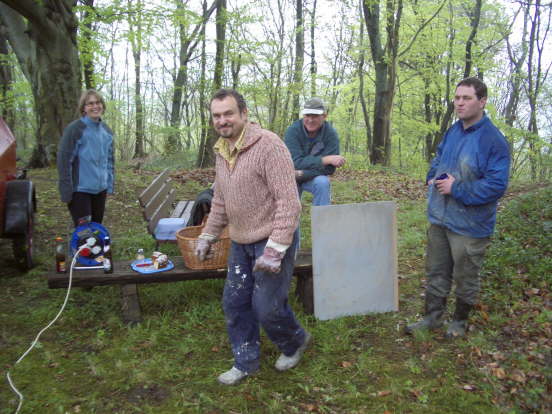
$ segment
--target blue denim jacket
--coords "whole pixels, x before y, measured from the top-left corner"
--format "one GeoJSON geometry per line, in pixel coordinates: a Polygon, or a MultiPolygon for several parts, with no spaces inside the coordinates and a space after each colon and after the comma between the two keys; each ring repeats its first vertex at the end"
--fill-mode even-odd
{"type": "Polygon", "coordinates": [[[477,238],[489,237],[493,232],[496,220],[497,201],[505,192],[508,184],[510,161],[509,147],[503,135],[484,113],[482,120],[464,130],[462,121],[457,121],[446,133],[438,148],[426,178],[426,182],[445,173],[455,177],[450,195],[442,196],[434,185],[430,185],[428,191],[428,218],[430,223],[443,226],[456,233],[477,238]]]}

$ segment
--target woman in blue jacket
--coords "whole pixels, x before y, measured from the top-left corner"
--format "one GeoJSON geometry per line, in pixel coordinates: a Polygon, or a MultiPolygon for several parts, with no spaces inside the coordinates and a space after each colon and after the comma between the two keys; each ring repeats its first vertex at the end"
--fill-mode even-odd
{"type": "Polygon", "coordinates": [[[90,89],[83,93],[79,101],[78,110],[82,117],[70,123],[65,129],[58,148],[57,157],[57,164],[59,176],[59,189],[62,202],[66,203],[76,226],[83,220],[101,223],[103,219],[107,194],[112,194],[114,185],[114,151],[113,134],[111,130],[101,119],[106,107],[103,97],[97,91],[90,89]]]}

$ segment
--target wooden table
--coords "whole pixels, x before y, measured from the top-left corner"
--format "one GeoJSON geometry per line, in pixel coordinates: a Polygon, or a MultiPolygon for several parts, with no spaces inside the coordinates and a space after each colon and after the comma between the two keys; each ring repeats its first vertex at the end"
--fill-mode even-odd
{"type": "MultiPolygon", "coordinates": [[[[148,274],[141,274],[134,271],[130,266],[131,261],[120,261],[114,263],[114,273],[106,274],[101,269],[83,270],[73,270],[72,287],[88,287],[110,285],[121,285],[122,316],[124,323],[135,324],[141,322],[141,307],[139,299],[138,285],[149,283],[161,283],[210,279],[224,279],[227,272],[226,268],[214,270],[193,270],[185,267],[181,256],[171,258],[175,268],[164,272],[148,274]]],[[[309,314],[313,314],[312,259],[310,250],[301,250],[298,254],[295,266],[294,275],[298,277],[296,292],[305,312],[309,314]]],[[[67,288],[69,280],[69,274],[47,273],[48,288],[67,288]]]]}

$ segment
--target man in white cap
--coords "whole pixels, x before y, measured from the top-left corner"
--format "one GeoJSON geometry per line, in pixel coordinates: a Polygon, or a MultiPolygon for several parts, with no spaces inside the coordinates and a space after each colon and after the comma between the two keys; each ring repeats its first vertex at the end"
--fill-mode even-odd
{"type": "Polygon", "coordinates": [[[313,194],[313,206],[329,205],[331,201],[331,190],[329,176],[333,174],[336,168],[343,166],[345,162],[345,158],[339,154],[339,140],[336,130],[326,121],[327,115],[327,110],[322,100],[318,98],[312,98],[305,103],[302,113],[304,118],[296,121],[288,128],[285,134],[285,142],[292,156],[300,197],[303,191],[307,191],[313,194]]]}

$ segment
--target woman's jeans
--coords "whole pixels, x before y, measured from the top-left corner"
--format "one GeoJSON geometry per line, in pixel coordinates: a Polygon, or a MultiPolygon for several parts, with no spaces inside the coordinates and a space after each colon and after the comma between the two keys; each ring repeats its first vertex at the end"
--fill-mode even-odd
{"type": "Polygon", "coordinates": [[[249,373],[253,373],[259,369],[260,361],[260,326],[262,326],[270,340],[274,342],[282,353],[288,356],[293,355],[305,339],[305,331],[298,323],[288,302],[288,293],[294,268],[296,242],[296,238],[288,249],[282,262],[281,271],[277,274],[263,271],[251,272],[256,259],[262,255],[267,239],[249,244],[240,244],[232,241],[228,266],[228,272],[223,295],[223,305],[229,337],[235,360],[234,366],[240,370],[249,373]]]}

